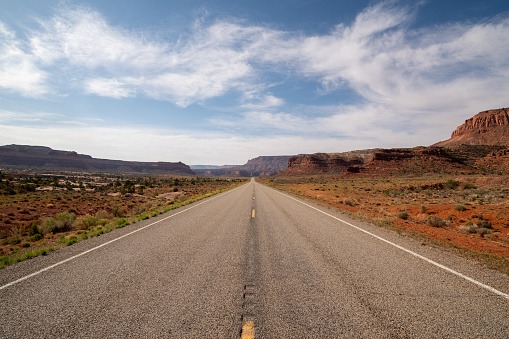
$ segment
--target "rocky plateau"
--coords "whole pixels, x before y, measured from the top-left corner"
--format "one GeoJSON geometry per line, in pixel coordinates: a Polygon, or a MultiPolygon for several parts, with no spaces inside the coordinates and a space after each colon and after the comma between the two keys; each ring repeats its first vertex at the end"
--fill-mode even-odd
{"type": "Polygon", "coordinates": [[[73,151],[66,151],[54,150],[48,147],[40,146],[14,145],[7,145],[5,146],[0,146],[0,168],[7,170],[31,170],[60,171],[73,171],[103,173],[133,173],[156,174],[187,175],[197,175],[189,166],[180,162],[141,162],[103,159],[94,158],[89,155],[79,154],[73,151]]]}

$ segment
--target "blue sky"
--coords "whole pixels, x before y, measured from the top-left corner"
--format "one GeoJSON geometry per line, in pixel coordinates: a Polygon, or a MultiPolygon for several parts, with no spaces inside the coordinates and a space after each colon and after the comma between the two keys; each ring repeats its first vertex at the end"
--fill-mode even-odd
{"type": "Polygon", "coordinates": [[[101,158],[146,161],[181,161],[187,164],[242,164],[258,155],[285,155],[320,152],[339,152],[376,147],[403,147],[426,146],[448,138],[453,130],[466,119],[483,110],[509,106],[509,2],[505,0],[467,1],[350,1],[332,0],[224,1],[174,0],[74,1],[0,0],[0,144],[30,144],[75,151],[101,158]]]}

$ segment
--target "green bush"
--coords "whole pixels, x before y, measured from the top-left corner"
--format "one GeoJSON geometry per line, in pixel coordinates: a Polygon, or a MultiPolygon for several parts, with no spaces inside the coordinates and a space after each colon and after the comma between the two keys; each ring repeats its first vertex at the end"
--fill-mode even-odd
{"type": "Polygon", "coordinates": [[[8,241],[11,245],[15,245],[21,243],[22,240],[20,238],[14,237],[12,239],[11,237],[8,241]]]}
{"type": "Polygon", "coordinates": [[[456,207],[455,205],[455,210],[458,211],[465,211],[466,209],[466,207],[462,205],[457,205],[456,207]]]}
{"type": "Polygon", "coordinates": [[[126,219],[122,217],[115,221],[115,228],[121,228],[129,224],[129,223],[126,219]]]}
{"type": "Polygon", "coordinates": [[[86,230],[98,224],[98,221],[96,217],[87,214],[82,216],[78,217],[75,223],[75,227],[78,229],[82,230],[86,230]]]}
{"type": "Polygon", "coordinates": [[[30,225],[28,232],[28,235],[32,237],[32,236],[39,235],[41,234],[40,230],[38,226],[35,222],[32,222],[30,225]]]}
{"type": "Polygon", "coordinates": [[[74,235],[72,236],[67,240],[66,245],[66,246],[70,246],[75,243],[79,241],[78,240],[76,236],[74,235]]]}
{"type": "Polygon", "coordinates": [[[55,218],[51,217],[45,218],[41,224],[41,230],[44,234],[51,233],[64,232],[72,229],[72,227],[76,218],[74,213],[60,212],[55,218]]]}
{"type": "Polygon", "coordinates": [[[34,242],[42,239],[43,238],[41,234],[36,234],[32,236],[27,239],[29,241],[34,242]]]}

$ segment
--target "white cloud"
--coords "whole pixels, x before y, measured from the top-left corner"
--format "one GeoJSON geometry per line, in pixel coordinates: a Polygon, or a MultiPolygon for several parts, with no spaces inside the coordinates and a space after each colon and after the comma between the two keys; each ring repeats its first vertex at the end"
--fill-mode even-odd
{"type": "Polygon", "coordinates": [[[42,112],[35,112],[29,113],[8,111],[4,110],[0,110],[0,123],[17,122],[38,122],[46,120],[49,118],[59,116],[58,114],[42,112]]]}
{"type": "Polygon", "coordinates": [[[480,106],[501,103],[500,94],[509,90],[509,85],[505,80],[509,72],[509,60],[506,56],[509,52],[509,19],[501,17],[482,24],[437,26],[432,29],[412,31],[408,26],[413,14],[401,7],[387,7],[393,2],[387,2],[367,9],[361,13],[351,27],[340,25],[329,35],[303,38],[293,57],[301,62],[298,70],[308,76],[315,76],[320,80],[326,89],[334,90],[340,86],[350,86],[369,101],[381,102],[413,111],[417,110],[424,111],[432,109],[455,110],[459,108],[470,112],[480,106]]]}
{"type": "Polygon", "coordinates": [[[21,41],[17,40],[14,32],[9,30],[6,25],[0,22],[0,88],[10,91],[18,93],[27,97],[39,97],[47,92],[46,83],[47,74],[38,67],[32,55],[24,51],[23,44],[21,41]]]}
{"type": "Polygon", "coordinates": [[[131,97],[135,96],[135,90],[126,85],[126,81],[120,81],[117,79],[107,79],[97,78],[86,81],[85,85],[85,89],[86,93],[115,98],[117,99],[131,97]]]}
{"type": "Polygon", "coordinates": [[[250,95],[244,100],[249,101],[240,107],[250,110],[260,110],[269,109],[281,106],[285,104],[285,100],[277,97],[269,93],[260,97],[258,95],[250,95]]]}
{"type": "Polygon", "coordinates": [[[178,105],[184,107],[194,102],[223,95],[229,90],[243,86],[243,82],[252,75],[252,67],[248,64],[246,52],[237,46],[261,29],[221,22],[206,28],[197,27],[193,35],[187,42],[171,44],[159,41],[150,41],[141,34],[113,27],[98,13],[87,9],[81,8],[63,11],[47,22],[41,21],[42,30],[33,32],[30,41],[34,56],[45,65],[51,65],[57,62],[68,63],[68,67],[82,69],[91,76],[76,81],[83,81],[86,93],[117,98],[129,97],[139,93],[154,99],[174,102],[178,105]]]}

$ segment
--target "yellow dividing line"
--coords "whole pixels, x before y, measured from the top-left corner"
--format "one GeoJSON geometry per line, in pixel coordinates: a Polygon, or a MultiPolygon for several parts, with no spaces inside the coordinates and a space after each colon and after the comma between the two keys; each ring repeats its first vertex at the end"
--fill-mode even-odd
{"type": "Polygon", "coordinates": [[[241,339],[254,339],[255,337],[255,333],[254,322],[252,321],[247,321],[243,326],[242,328],[241,339]]]}
{"type": "Polygon", "coordinates": [[[255,209],[252,209],[252,218],[255,218],[255,209]]]}

